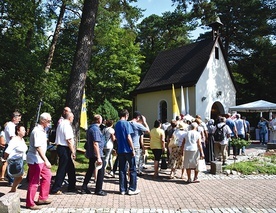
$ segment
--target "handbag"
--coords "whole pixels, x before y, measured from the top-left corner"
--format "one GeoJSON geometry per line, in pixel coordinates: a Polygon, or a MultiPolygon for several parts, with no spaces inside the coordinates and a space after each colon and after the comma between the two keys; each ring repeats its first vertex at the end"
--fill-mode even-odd
{"type": "Polygon", "coordinates": [[[203,171],[207,171],[205,160],[206,159],[199,159],[198,161],[197,170],[203,172],[203,171]]]}
{"type": "Polygon", "coordinates": [[[8,162],[7,171],[8,175],[12,177],[19,177],[23,176],[24,172],[24,166],[23,168],[24,163],[23,161],[23,157],[18,157],[20,158],[12,159],[8,159],[7,162],[8,162]]]}
{"type": "Polygon", "coordinates": [[[161,169],[167,169],[167,163],[165,154],[162,154],[161,159],[161,169]]]}
{"type": "Polygon", "coordinates": [[[173,135],[170,139],[168,146],[168,147],[172,148],[178,146],[178,142],[177,138],[173,133],[173,135]]]}

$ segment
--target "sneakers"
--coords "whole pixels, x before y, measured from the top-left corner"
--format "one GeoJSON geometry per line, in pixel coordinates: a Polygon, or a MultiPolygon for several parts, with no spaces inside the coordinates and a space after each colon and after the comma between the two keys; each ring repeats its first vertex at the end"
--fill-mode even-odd
{"type": "Polygon", "coordinates": [[[88,189],[81,189],[81,192],[79,193],[84,194],[91,194],[91,191],[88,189]]]}
{"type": "Polygon", "coordinates": [[[127,193],[123,192],[120,192],[121,195],[125,195],[127,193]]]}
{"type": "Polygon", "coordinates": [[[62,195],[63,194],[62,191],[58,190],[60,191],[55,192],[51,192],[52,195],[62,195]]]}
{"type": "Polygon", "coordinates": [[[130,190],[128,191],[128,195],[136,195],[140,193],[140,191],[141,190],[137,189],[134,191],[130,190]]]}
{"type": "Polygon", "coordinates": [[[100,192],[95,192],[96,195],[102,196],[106,196],[107,194],[107,193],[103,191],[98,191],[100,192]]]}

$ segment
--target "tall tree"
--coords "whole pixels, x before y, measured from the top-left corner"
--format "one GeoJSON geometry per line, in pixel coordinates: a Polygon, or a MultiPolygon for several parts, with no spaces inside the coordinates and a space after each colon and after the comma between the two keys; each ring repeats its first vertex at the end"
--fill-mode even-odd
{"type": "Polygon", "coordinates": [[[74,124],[76,130],[76,134],[78,137],[79,129],[79,124],[80,116],[82,101],[82,97],[86,79],[88,69],[91,58],[92,49],[93,43],[94,29],[96,21],[96,15],[97,15],[99,0],[85,0],[83,6],[81,22],[80,24],[78,38],[77,47],[70,76],[69,85],[66,98],[66,105],[70,107],[75,116],[73,125],[74,124]]]}
{"type": "Polygon", "coordinates": [[[196,25],[192,20],[189,14],[183,14],[181,11],[177,10],[174,12],[166,12],[161,16],[156,15],[152,15],[144,19],[138,26],[138,35],[137,40],[140,44],[141,52],[145,57],[145,62],[142,66],[142,77],[149,68],[153,62],[155,58],[159,52],[165,50],[170,49],[190,43],[189,36],[189,31],[193,30],[196,25]]]}
{"type": "Polygon", "coordinates": [[[128,27],[121,27],[122,20],[120,16],[121,10],[117,11],[108,9],[107,10],[103,0],[99,9],[98,22],[97,26],[95,29],[95,46],[93,49],[93,54],[91,70],[89,73],[89,77],[87,83],[87,90],[90,94],[87,95],[91,102],[89,107],[91,107],[90,111],[95,112],[96,108],[103,104],[106,98],[117,110],[124,108],[131,109],[132,103],[132,99],[130,93],[137,85],[139,82],[139,75],[141,71],[139,67],[142,62],[142,57],[139,52],[139,45],[135,44],[136,32],[128,27]]]}
{"type": "Polygon", "coordinates": [[[51,66],[55,50],[56,46],[60,31],[61,31],[62,21],[63,18],[65,13],[66,5],[66,1],[64,0],[62,2],[61,8],[60,6],[60,11],[57,22],[53,37],[52,41],[50,46],[49,53],[46,64],[45,68],[45,72],[49,72],[49,70],[51,66]]]}
{"type": "MultiPolygon", "coordinates": [[[[0,1],[0,50],[0,82],[6,82],[7,86],[1,87],[0,94],[1,109],[0,120],[4,123],[9,117],[9,112],[16,108],[22,111],[23,115],[22,119],[26,125],[36,117],[37,106],[40,99],[44,99],[44,94],[47,94],[47,84],[41,83],[46,76],[43,75],[43,68],[40,63],[44,60],[46,41],[44,30],[47,25],[47,18],[39,1],[27,0],[20,0],[16,1],[7,0],[3,1],[0,1]]],[[[49,103],[45,102],[44,109],[48,109],[49,103]]]]}
{"type": "MultiPolygon", "coordinates": [[[[226,53],[227,59],[229,55],[229,60],[235,60],[248,54],[255,46],[255,42],[257,37],[275,36],[275,16],[276,0],[249,0],[245,1],[235,0],[191,0],[193,1],[171,0],[176,3],[179,3],[179,7],[187,8],[188,2],[192,4],[192,11],[193,16],[201,20],[202,25],[207,27],[207,25],[215,21],[218,15],[223,25],[220,30],[226,53]]],[[[201,36],[202,39],[210,35],[206,34],[201,36]]]]}
{"type": "Polygon", "coordinates": [[[245,57],[234,64],[232,68],[237,84],[240,89],[237,92],[237,103],[244,103],[244,100],[250,101],[254,101],[259,99],[263,99],[268,100],[275,103],[276,99],[275,95],[276,87],[274,80],[276,79],[276,74],[275,70],[276,64],[276,45],[271,43],[270,39],[264,38],[260,38],[256,43],[256,48],[251,53],[249,57],[245,57]],[[252,82],[254,82],[254,87],[252,87],[252,82]]]}
{"type": "MultiPolygon", "coordinates": [[[[276,0],[249,0],[245,1],[233,0],[190,0],[192,1],[172,0],[176,3],[179,3],[179,7],[186,8],[189,1],[192,4],[192,14],[199,19],[204,26],[215,21],[218,15],[223,25],[220,30],[220,35],[226,51],[226,59],[231,62],[231,67],[237,83],[237,103],[243,103],[247,101],[251,101],[257,98],[272,100],[274,99],[274,92],[276,89],[273,82],[275,74],[271,71],[275,66],[275,54],[272,53],[275,51],[275,28],[276,0]],[[266,90],[263,88],[270,88],[266,90]]],[[[211,36],[209,34],[200,35],[200,39],[211,36]]]]}

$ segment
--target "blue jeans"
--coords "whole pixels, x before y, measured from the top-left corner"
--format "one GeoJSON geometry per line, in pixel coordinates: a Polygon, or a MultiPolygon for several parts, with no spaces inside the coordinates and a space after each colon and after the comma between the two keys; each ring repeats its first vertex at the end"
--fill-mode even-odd
{"type": "MultiPolygon", "coordinates": [[[[243,155],[245,152],[245,146],[244,146],[240,149],[242,149],[241,152],[243,155]]],[[[243,134],[237,136],[240,137],[238,138],[245,139],[245,135],[241,135],[243,134]]],[[[238,153],[239,155],[239,151],[238,149],[238,153]]]]}
{"type": "Polygon", "coordinates": [[[266,133],[259,133],[260,143],[261,144],[263,144],[264,146],[265,142],[265,137],[266,133]]]}
{"type": "Polygon", "coordinates": [[[142,152],[143,151],[139,148],[141,147],[134,147],[135,153],[135,157],[136,171],[138,172],[142,172],[142,168],[141,159],[140,161],[142,152]]]}
{"type": "Polygon", "coordinates": [[[135,191],[137,187],[137,174],[136,169],[135,158],[133,155],[133,153],[120,153],[122,154],[118,154],[119,160],[119,184],[120,192],[127,192],[128,189],[132,191],[135,191]],[[128,188],[127,173],[127,168],[129,168],[129,175],[130,179],[129,182],[129,186],[128,188]],[[128,164],[130,166],[127,166],[127,162],[128,164]]]}

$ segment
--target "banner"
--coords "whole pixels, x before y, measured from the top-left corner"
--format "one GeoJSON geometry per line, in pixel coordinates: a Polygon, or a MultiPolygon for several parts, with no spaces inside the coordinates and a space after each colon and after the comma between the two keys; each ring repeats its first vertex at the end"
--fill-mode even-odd
{"type": "Polygon", "coordinates": [[[81,110],[80,121],[80,127],[86,130],[87,130],[87,111],[86,104],[85,89],[83,93],[82,104],[81,110]]]}
{"type": "Polygon", "coordinates": [[[179,108],[178,106],[176,97],[174,88],[174,84],[172,84],[172,105],[173,115],[173,119],[177,118],[175,117],[180,115],[179,108]]]}
{"type": "Polygon", "coordinates": [[[181,114],[185,115],[186,114],[185,105],[184,90],[182,85],[181,88],[181,114]]]}

